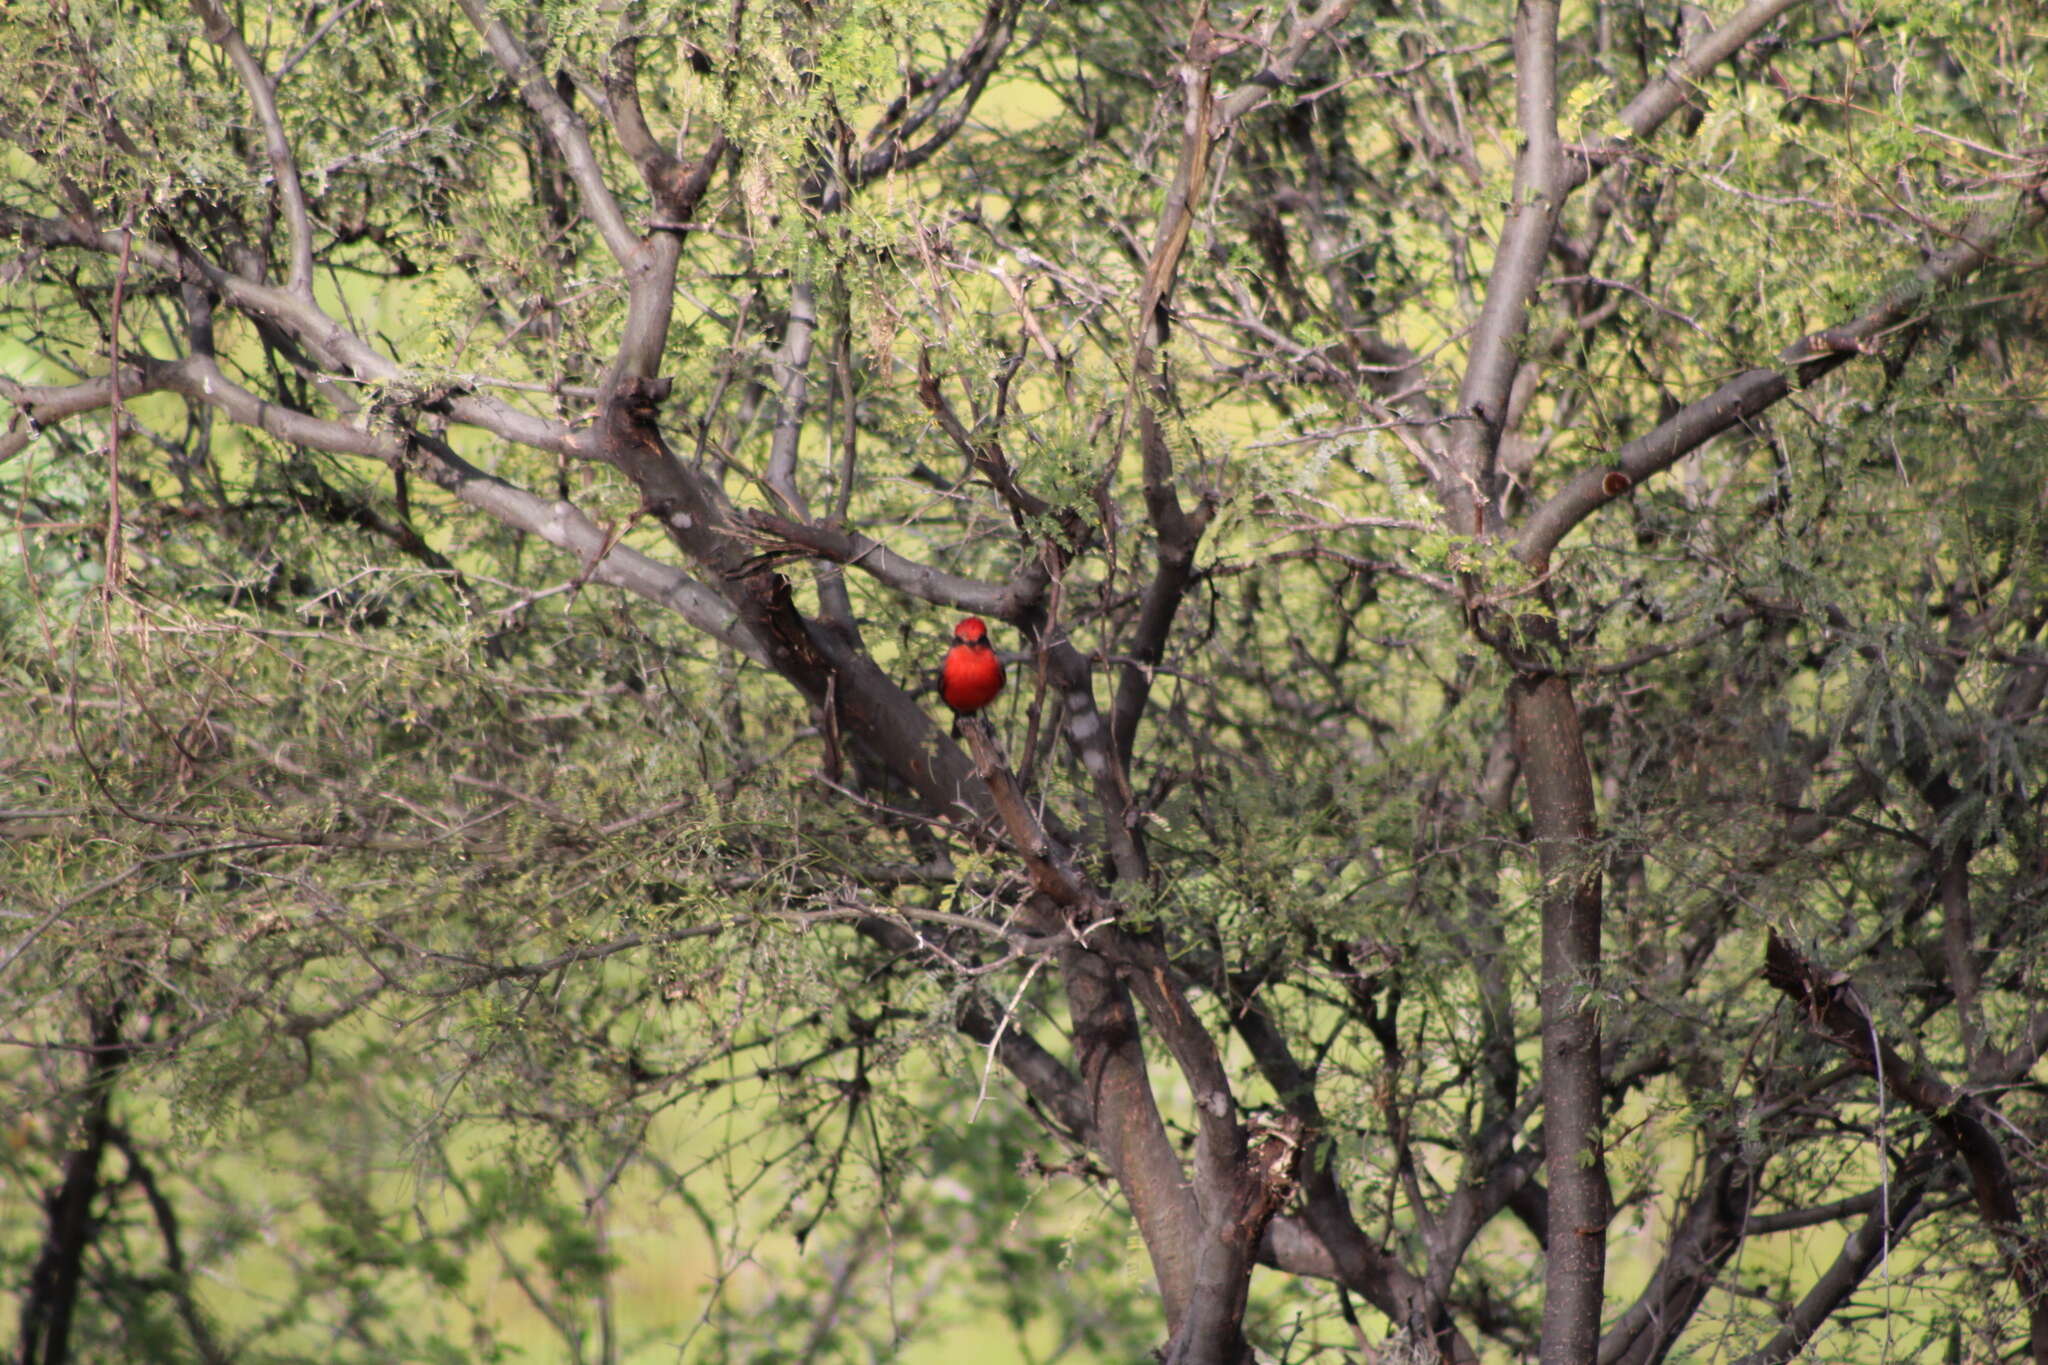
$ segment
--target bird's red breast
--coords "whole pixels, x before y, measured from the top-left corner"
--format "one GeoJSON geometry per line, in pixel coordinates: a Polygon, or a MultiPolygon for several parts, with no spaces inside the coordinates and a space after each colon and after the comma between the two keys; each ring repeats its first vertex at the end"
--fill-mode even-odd
{"type": "Polygon", "coordinates": [[[941,668],[940,689],[942,698],[955,712],[972,713],[986,706],[1001,690],[1005,681],[1004,667],[988,642],[986,626],[980,619],[970,617],[960,622],[954,629],[954,643],[946,655],[941,668]]]}

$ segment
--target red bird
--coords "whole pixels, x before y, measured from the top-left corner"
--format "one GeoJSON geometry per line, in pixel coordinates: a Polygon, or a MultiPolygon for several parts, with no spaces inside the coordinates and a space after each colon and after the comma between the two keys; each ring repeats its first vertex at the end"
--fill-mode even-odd
{"type": "Polygon", "coordinates": [[[944,702],[957,713],[966,714],[976,712],[990,703],[1003,688],[1005,681],[1003,666],[988,641],[986,624],[979,618],[969,617],[954,627],[954,643],[945,656],[940,674],[940,692],[944,702]]]}

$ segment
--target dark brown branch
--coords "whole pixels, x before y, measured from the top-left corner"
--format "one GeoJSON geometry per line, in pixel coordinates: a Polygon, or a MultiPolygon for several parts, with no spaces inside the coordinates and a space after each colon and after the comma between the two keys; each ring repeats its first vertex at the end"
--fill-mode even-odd
{"type": "Polygon", "coordinates": [[[1478,1355],[1451,1318],[1440,1296],[1435,1296],[1386,1249],[1373,1243],[1359,1226],[1348,1197],[1336,1177],[1333,1148],[1316,1140],[1327,1131],[1312,1077],[1292,1053],[1280,1029],[1259,1004],[1255,994],[1245,993],[1233,997],[1230,1017],[1267,1084],[1302,1127],[1309,1148],[1301,1178],[1302,1224],[1331,1262],[1328,1272],[1317,1272],[1362,1294],[1382,1315],[1431,1341],[1445,1365],[1472,1365],[1478,1355]]]}
{"type": "Polygon", "coordinates": [[[947,436],[1004,501],[1019,528],[1050,511],[1050,505],[1017,484],[1010,464],[999,442],[993,440],[977,441],[944,398],[936,376],[929,366],[929,352],[921,350],[918,361],[918,398],[947,436]]]}
{"type": "Polygon", "coordinates": [[[2015,1181],[1994,1127],[2001,1118],[1981,1097],[1947,1083],[1929,1068],[1907,1060],[1885,1039],[1847,974],[1827,970],[1806,957],[1773,930],[1768,941],[1764,972],[1767,981],[1802,1007],[1810,1027],[1876,1077],[1883,1088],[1925,1118],[1953,1147],[1968,1170],[1977,1204],[2028,1313],[2031,1354],[2036,1365],[2048,1365],[2048,1239],[2025,1227],[2015,1181]]]}
{"type": "Polygon", "coordinates": [[[1169,1326],[1178,1324],[1187,1313],[1194,1286],[1203,1223],[1192,1185],[1160,1118],[1140,1038],[1136,1013],[1119,972],[1098,954],[1077,948],[1061,953],[1077,1062],[1095,1121],[1100,1150],[1131,1209],[1158,1279],[1169,1326]]]}
{"type": "Polygon", "coordinates": [[[1663,1258],[1641,1296],[1623,1312],[1599,1344],[1598,1365],[1654,1365],[1663,1360],[1713,1287],[1718,1274],[1755,1228],[1747,1219],[1755,1199],[1761,1172],[1744,1158],[1739,1141],[1717,1151],[1709,1161],[1698,1192],[1668,1236],[1663,1258]]]}
{"type": "Polygon", "coordinates": [[[993,805],[1008,834],[1012,846],[1021,857],[1037,892],[1055,903],[1082,928],[1114,918],[1114,910],[1073,863],[1070,851],[1049,835],[1010,772],[991,727],[982,716],[963,716],[959,729],[974,756],[976,773],[987,787],[993,805]]]}
{"type": "Polygon", "coordinates": [[[1845,1241],[1838,1255],[1807,1293],[1784,1316],[1783,1325],[1765,1346],[1741,1358],[1735,1365],[1780,1365],[1795,1358],[1815,1333],[1847,1302],[1871,1270],[1880,1263],[1926,1211],[1921,1201],[1928,1177],[1920,1175],[1905,1178],[1892,1187],[1891,1198],[1873,1209],[1845,1241]]]}
{"type": "Polygon", "coordinates": [[[1610,1201],[1604,1151],[1598,994],[1601,958],[1602,891],[1592,783],[1571,686],[1562,675],[1519,676],[1509,687],[1508,706],[1542,873],[1541,1066],[1549,1238],[1547,1247],[1542,1350],[1543,1365],[1582,1365],[1594,1357],[1598,1343],[1610,1201]]]}
{"type": "MultiPolygon", "coordinates": [[[[1197,1197],[1160,1119],[1127,984],[1132,976],[1089,947],[1063,949],[1059,958],[1073,1022],[1075,1049],[1101,1153],[1131,1208],[1158,1278],[1170,1325],[1182,1322],[1192,1302],[1203,1223],[1197,1197]]],[[[960,726],[997,811],[1042,898],[1077,929],[1084,942],[1096,934],[1115,935],[1107,905],[1046,833],[1011,776],[992,731],[980,716],[967,716],[960,726]]]]}
{"type": "Polygon", "coordinates": [[[122,1153],[128,1165],[127,1180],[140,1186],[156,1223],[164,1248],[165,1266],[170,1282],[170,1291],[197,1355],[209,1365],[226,1365],[230,1358],[218,1345],[191,1287],[191,1277],[184,1254],[176,1211],[128,1134],[120,1127],[112,1127],[108,1137],[122,1153]]]}
{"type": "MultiPolygon", "coordinates": [[[[675,173],[676,160],[655,136],[647,123],[638,88],[638,52],[640,35],[632,30],[642,21],[641,5],[631,2],[623,7],[618,33],[602,76],[610,122],[622,149],[635,162],[650,193],[659,197],[675,173]]],[[[659,205],[665,214],[669,206],[659,205]]]]}
{"type": "Polygon", "coordinates": [[[916,168],[941,150],[962,128],[1007,51],[1022,7],[1021,0],[991,0],[984,12],[980,27],[961,56],[949,63],[934,80],[918,110],[901,123],[884,129],[882,145],[872,148],[847,170],[847,186],[827,186],[820,199],[825,212],[840,207],[842,195],[894,171],[916,168]],[[905,142],[928,124],[933,123],[929,135],[912,147],[905,142]],[[938,110],[956,90],[962,93],[941,119],[938,110]]]}
{"type": "Polygon", "coordinates": [[[1165,386],[1148,349],[1140,359],[1144,368],[1134,385],[1149,390],[1150,402],[1142,400],[1138,416],[1146,503],[1156,535],[1157,567],[1142,599],[1137,625],[1129,643],[1112,708],[1112,730],[1119,761],[1128,769],[1133,754],[1138,726],[1148,702],[1153,680],[1179,607],[1194,578],[1194,554],[1215,507],[1206,495],[1194,513],[1185,513],[1173,484],[1173,464],[1159,416],[1152,404],[1168,401],[1165,386]]]}
{"type": "Polygon", "coordinates": [[[91,1210],[102,1185],[101,1164],[112,1130],[110,1110],[114,1085],[130,1054],[120,1035],[126,1004],[118,996],[108,1007],[90,1009],[92,1046],[77,1145],[65,1157],[63,1182],[45,1198],[47,1229],[40,1254],[30,1274],[20,1318],[22,1365],[62,1365],[70,1359],[70,1333],[82,1282],[85,1254],[96,1232],[91,1210]]]}
{"type": "MultiPolygon", "coordinates": [[[[1068,915],[1084,945],[1062,954],[1070,992],[1081,990],[1090,1008],[1117,1010],[1116,1001],[1089,984],[1114,963],[1114,976],[1144,1003],[1148,1018],[1193,1091],[1196,1121],[1192,1195],[1200,1229],[1183,1227],[1179,1244],[1169,1247],[1144,1233],[1166,1293],[1174,1338],[1169,1359],[1233,1360],[1244,1304],[1242,1297],[1265,1222],[1279,1203],[1253,1214],[1260,1176],[1249,1156],[1229,1078],[1209,1031],[1196,1016],[1157,943],[1126,934],[1114,923],[1114,909],[1044,829],[1014,781],[985,719],[968,715],[959,724],[994,804],[1038,891],[1068,915]],[[1220,1320],[1214,1296],[1227,1291],[1220,1320]],[[1177,1286],[1164,1286],[1170,1274],[1181,1279],[1177,1286]]],[[[1149,1151],[1157,1107],[1143,1073],[1124,1061],[1120,1104],[1141,1109],[1126,1120],[1149,1151]]],[[[1124,1181],[1122,1161],[1104,1150],[1134,1206],[1141,1197],[1155,1205],[1150,1214],[1139,1214],[1142,1230],[1148,1218],[1161,1235],[1186,1212],[1180,1201],[1153,1189],[1134,1190],[1124,1181]]],[[[1106,1131],[1106,1116],[1097,1104],[1098,1131],[1106,1131]]],[[[1175,1158],[1175,1185],[1187,1189],[1175,1158]]]]}
{"type": "Polygon", "coordinates": [[[657,416],[668,385],[636,379],[618,385],[578,448],[620,470],[640,492],[644,509],[706,576],[719,585],[749,634],[764,649],[768,664],[815,706],[831,706],[838,723],[907,788],[928,817],[981,819],[993,814],[989,793],[957,746],[948,743],[908,692],[887,676],[851,636],[829,623],[812,623],[796,607],[790,582],[750,552],[727,497],[707,475],[677,459],[662,433],[657,416]]]}
{"type": "Polygon", "coordinates": [[[1841,1220],[1856,1215],[1866,1215],[1874,1209],[1883,1193],[1882,1189],[1874,1189],[1861,1194],[1821,1204],[1766,1213],[1752,1213],[1745,1224],[1745,1234],[1754,1237],[1799,1230],[1841,1220]]]}

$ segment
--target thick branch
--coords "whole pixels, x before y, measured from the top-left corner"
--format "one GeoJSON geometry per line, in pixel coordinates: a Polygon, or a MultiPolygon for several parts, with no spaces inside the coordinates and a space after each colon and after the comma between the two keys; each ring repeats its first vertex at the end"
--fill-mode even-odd
{"type": "Polygon", "coordinates": [[[482,0],[459,0],[462,8],[479,32],[493,58],[516,83],[524,100],[540,119],[561,154],[582,199],[584,209],[619,264],[630,269],[642,243],[628,225],[597,161],[587,127],[556,91],[527,50],[482,0]]]}
{"type": "MultiPolygon", "coordinates": [[[[659,372],[672,317],[677,269],[681,253],[681,236],[673,231],[656,232],[644,241],[627,223],[599,165],[587,127],[545,77],[537,63],[500,20],[490,16],[483,0],[461,0],[462,6],[483,37],[493,57],[515,81],[562,156],[587,214],[626,275],[628,309],[618,350],[605,382],[608,388],[628,378],[651,379],[659,372]]],[[[700,193],[717,161],[716,143],[701,167],[700,193]]],[[[664,213],[680,214],[679,204],[661,204],[664,213]]]]}
{"type": "Polygon", "coordinates": [[[1807,958],[1773,930],[1768,941],[1764,973],[1767,981],[1804,1008],[1810,1027],[1876,1076],[1892,1095],[1922,1115],[1957,1151],[1970,1175],[1975,1199],[2028,1312],[2030,1347],[2035,1365],[2048,1365],[2048,1240],[2024,1226],[2014,1177],[1993,1127],[2000,1116],[1977,1095],[1949,1084],[1930,1069],[1907,1060],[1880,1033],[1874,1018],[1845,974],[1828,971],[1807,958]]]}
{"type": "Polygon", "coordinates": [[[21,1360],[24,1365],[61,1365],[68,1360],[71,1325],[83,1279],[85,1253],[95,1233],[92,1207],[102,1186],[101,1163],[111,1135],[110,1105],[115,1081],[131,1053],[120,1037],[125,1006],[118,1000],[107,1008],[91,1010],[92,1036],[91,1058],[78,1143],[66,1156],[63,1183],[44,1200],[48,1222],[42,1250],[30,1275],[21,1311],[21,1360]]]}
{"type": "Polygon", "coordinates": [[[1739,1141],[1716,1153],[1709,1163],[1700,1190],[1669,1235],[1662,1261],[1638,1300],[1625,1311],[1600,1343],[1598,1365],[1653,1365],[1663,1359],[1705,1299],[1719,1273],[1753,1229],[1747,1219],[1755,1198],[1760,1171],[1743,1157],[1739,1141]]]}
{"type": "Polygon", "coordinates": [[[436,407],[455,421],[485,429],[509,441],[556,453],[580,454],[566,425],[523,412],[487,395],[459,391],[428,393],[406,391],[406,371],[305,298],[222,269],[186,248],[174,248],[137,236],[100,230],[84,222],[38,218],[0,204],[0,227],[45,246],[81,248],[117,257],[127,248],[131,263],[143,265],[173,279],[199,280],[226,302],[261,323],[275,324],[301,344],[322,364],[369,382],[392,386],[396,397],[436,407]]]}
{"type": "Polygon", "coordinates": [[[1631,144],[1645,141],[1689,100],[1696,83],[1739,50],[1764,27],[1808,0],[1753,0],[1653,77],[1616,117],[1629,134],[1610,138],[1570,160],[1566,173],[1568,190],[1583,183],[1595,172],[1624,154],[1631,144]]]}
{"type": "Polygon", "coordinates": [[[858,568],[887,586],[921,600],[975,614],[1012,621],[1034,605],[1043,588],[1043,576],[1028,570],[1008,583],[997,584],[953,574],[902,556],[882,542],[860,533],[739,508],[734,515],[739,523],[767,540],[770,553],[787,547],[838,564],[858,568]]]}
{"type": "Polygon", "coordinates": [[[1202,1225],[1193,1190],[1157,1110],[1134,1009],[1117,971],[1097,953],[1074,947],[1061,952],[1062,975],[1066,984],[1076,1057],[1096,1125],[1102,1155],[1132,1211],[1157,1276],[1170,1327],[1184,1319],[1193,1291],[1202,1225]]]}
{"type": "MultiPolygon", "coordinates": [[[[1431,1340],[1444,1365],[1471,1365],[1478,1357],[1445,1309],[1443,1302],[1386,1250],[1372,1242],[1359,1226],[1349,1200],[1336,1175],[1333,1147],[1317,1139],[1327,1131],[1312,1076],[1294,1056],[1285,1038],[1251,992],[1233,997],[1231,1015],[1236,1029],[1270,1088],[1301,1124],[1307,1145],[1301,1182],[1303,1231],[1331,1261],[1328,1270],[1302,1271],[1337,1280],[1360,1294],[1392,1322],[1403,1325],[1420,1338],[1431,1340]]],[[[1270,1232],[1268,1256],[1277,1256],[1295,1237],[1290,1229],[1285,1239],[1270,1232]]]]}
{"type": "MultiPolygon", "coordinates": [[[[1124,973],[1099,952],[1079,946],[1062,950],[1060,961],[1073,1023],[1075,1047],[1102,1154],[1130,1206],[1158,1278],[1170,1325],[1183,1321],[1193,1296],[1202,1228],[1201,1210],[1159,1114],[1124,973]]],[[[1037,890],[1087,937],[1096,932],[1112,935],[1107,906],[1044,830],[1010,774],[987,722],[977,715],[963,718],[960,727],[1012,842],[1019,849],[1037,890]]]]}
{"type": "Polygon", "coordinates": [[[1490,531],[1497,516],[1495,463],[1518,361],[1518,344],[1527,329],[1528,304],[1535,294],[1568,186],[1557,130],[1556,54],[1558,7],[1554,0],[1520,0],[1514,22],[1517,118],[1521,140],[1510,210],[1502,232],[1481,311],[1470,340],[1467,365],[1453,419],[1453,476],[1446,490],[1451,528],[1459,534],[1480,535],[1490,531]]]}
{"type": "Polygon", "coordinates": [[[226,52],[241,78],[264,135],[266,153],[272,169],[289,236],[289,261],[286,289],[311,302],[313,261],[310,223],[296,162],[277,109],[274,84],[250,51],[239,29],[233,23],[218,0],[190,0],[192,11],[200,19],[207,38],[226,52]]]}
{"type": "MultiPolygon", "coordinates": [[[[0,375],[0,396],[16,407],[4,433],[0,433],[0,463],[4,463],[29,445],[42,430],[69,417],[108,407],[116,397],[116,379],[113,373],[69,385],[55,386],[26,385],[0,375]]],[[[139,367],[123,365],[119,370],[118,397],[126,399],[160,388],[139,367]]]]}
{"type": "Polygon", "coordinates": [[[1611,465],[1583,470],[1532,512],[1515,545],[1515,554],[1526,564],[1541,568],[1560,541],[1591,513],[1687,455],[1718,434],[1740,424],[1857,356],[1874,353],[1877,339],[1916,311],[1929,297],[1968,278],[1988,261],[1996,244],[2016,230],[2040,221],[2044,213],[2043,188],[2036,182],[2006,211],[1976,215],[1957,232],[1953,246],[1929,258],[1915,273],[1857,319],[1801,339],[1786,348],[1775,365],[1746,371],[1621,448],[1611,465]]]}
{"type": "Polygon", "coordinates": [[[948,743],[913,697],[886,674],[850,634],[829,623],[814,623],[796,608],[790,582],[749,550],[724,492],[702,472],[679,461],[663,435],[657,418],[668,385],[637,379],[615,387],[593,428],[579,434],[578,450],[615,466],[639,489],[644,507],[684,553],[721,587],[748,633],[765,649],[768,665],[819,707],[830,707],[831,718],[890,770],[930,817],[981,819],[993,814],[988,791],[957,746],[948,743]]]}
{"type": "Polygon", "coordinates": [[[1248,1167],[1237,1179],[1232,1197],[1209,1211],[1192,1310],[1168,1344],[1165,1365],[1234,1365],[1251,1360],[1242,1331],[1252,1267],[1266,1228],[1282,1204],[1293,1196],[1304,1155],[1305,1127],[1292,1115],[1259,1124],[1259,1142],[1248,1152],[1248,1167]]]}
{"type": "Polygon", "coordinates": [[[1782,1327],[1764,1347],[1741,1358],[1735,1365],[1780,1365],[1794,1358],[1818,1330],[1849,1300],[1866,1276],[1906,1234],[1925,1210],[1920,1200],[1927,1184],[1925,1175],[1906,1178],[1893,1187],[1891,1199],[1875,1208],[1846,1240],[1832,1264],[1784,1318],[1782,1327]]]}
{"type": "MultiPolygon", "coordinates": [[[[1182,1228],[1180,1244],[1168,1248],[1145,1234],[1165,1290],[1176,1339],[1168,1358],[1191,1361],[1236,1360],[1231,1350],[1243,1312],[1243,1292],[1263,1227],[1277,1203],[1253,1220],[1248,1201],[1258,1180],[1247,1164],[1247,1149],[1229,1079],[1210,1033],[1193,1011],[1156,942],[1126,934],[1113,923],[1113,909],[1055,840],[1048,836],[1008,770],[986,720],[970,715],[960,723],[993,801],[1039,892],[1061,907],[1094,946],[1062,955],[1070,990],[1086,988],[1097,1006],[1111,1009],[1116,1004],[1086,985],[1113,962],[1116,977],[1144,1002],[1147,1016],[1193,1091],[1196,1114],[1193,1197],[1201,1230],[1182,1228]],[[1217,1293],[1226,1293],[1235,1310],[1215,1320],[1217,1293]]],[[[1135,1136],[1149,1143],[1157,1108],[1144,1072],[1127,1073],[1127,1087],[1119,1093],[1121,1105],[1141,1105],[1135,1136]]],[[[1157,1204],[1149,1217],[1161,1232],[1184,1213],[1179,1201],[1150,1188],[1136,1193],[1125,1188],[1135,1207],[1140,1196],[1157,1204]]],[[[1185,1182],[1175,1159],[1176,1183],[1185,1182]]]]}
{"type": "MultiPolygon", "coordinates": [[[[622,148],[636,164],[666,230],[680,233],[695,211],[729,145],[722,130],[713,133],[693,168],[688,168],[654,136],[647,123],[638,89],[638,36],[627,31],[614,45],[604,79],[612,126],[622,148]]],[[[639,22],[638,5],[630,7],[622,26],[639,22]]]]}
{"type": "Polygon", "coordinates": [[[1549,1214],[1542,1344],[1542,1365],[1581,1365],[1594,1358],[1598,1342],[1610,1200],[1604,1158],[1599,1019],[1597,1006],[1601,953],[1601,880],[1591,777],[1569,681],[1556,673],[1516,679],[1509,688],[1508,706],[1530,811],[1544,887],[1542,899],[1542,1089],[1549,1214]]]}

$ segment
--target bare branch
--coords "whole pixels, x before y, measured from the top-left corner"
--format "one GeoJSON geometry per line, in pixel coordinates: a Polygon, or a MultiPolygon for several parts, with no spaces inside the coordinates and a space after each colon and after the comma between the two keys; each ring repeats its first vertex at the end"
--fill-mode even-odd
{"type": "Polygon", "coordinates": [[[1750,0],[1745,6],[1656,75],[1616,116],[1628,130],[1627,137],[1612,137],[1588,154],[1573,158],[1568,174],[1568,184],[1575,187],[1633,143],[1644,141],[1691,98],[1693,86],[1773,21],[1807,0],[1750,0]]]}
{"type": "Polygon", "coordinates": [[[1524,563],[1541,569],[1559,542],[1593,511],[1678,461],[1716,435],[1742,423],[1857,356],[1872,354],[1879,337],[1913,314],[1930,297],[1965,280],[1989,261],[1997,242],[2044,217],[2043,187],[2037,180],[2005,211],[1975,215],[1955,235],[1955,244],[1928,259],[1909,280],[1891,290],[1875,306],[1849,323],[1803,338],[1784,349],[1776,365],[1748,370],[1671,416],[1653,430],[1623,446],[1610,465],[1581,471],[1531,513],[1515,544],[1515,554],[1524,563]]]}
{"type": "Polygon", "coordinates": [[[595,155],[586,125],[553,88],[528,51],[482,0],[460,0],[461,6],[479,32],[493,58],[516,83],[524,99],[546,127],[579,190],[585,210],[620,266],[632,268],[641,243],[621,212],[595,155]]]}
{"type": "Polygon", "coordinates": [[[533,534],[582,558],[588,579],[625,589],[678,613],[692,626],[763,663],[767,656],[739,621],[732,605],[682,572],[620,544],[570,502],[544,499],[473,467],[441,443],[321,419],[263,399],[231,381],[209,357],[193,356],[177,362],[145,361],[135,368],[141,382],[134,392],[165,388],[220,410],[232,420],[296,445],[414,468],[464,502],[515,528],[533,534]]]}
{"type": "Polygon", "coordinates": [[[1043,591],[1043,573],[1029,572],[1007,584],[996,584],[952,574],[897,554],[884,543],[857,532],[744,510],[735,513],[739,523],[769,539],[769,554],[785,547],[841,565],[856,567],[884,584],[922,600],[975,614],[1013,621],[1025,613],[1043,591]]]}
{"type": "Polygon", "coordinates": [[[1132,345],[1132,375],[1125,412],[1136,406],[1145,504],[1157,541],[1158,568],[1148,588],[1110,719],[1119,761],[1128,768],[1137,728],[1149,695],[1153,670],[1163,655],[1166,639],[1192,575],[1193,555],[1214,505],[1206,497],[1195,515],[1185,513],[1175,483],[1174,460],[1162,423],[1173,402],[1159,354],[1168,334],[1167,310],[1193,224],[1196,205],[1207,192],[1218,110],[1211,96],[1212,66],[1228,49],[1202,10],[1194,22],[1178,74],[1183,90],[1183,128],[1180,158],[1163,205],[1139,295],[1132,345]]]}
{"type": "Polygon", "coordinates": [[[1765,1346],[1740,1358],[1735,1365],[1782,1365],[1793,1358],[1860,1286],[1864,1278],[1906,1234],[1926,1211],[1922,1198],[1928,1178],[1923,1174],[1895,1183],[1891,1199],[1872,1209],[1864,1221],[1849,1235],[1834,1260],[1804,1296],[1784,1316],[1783,1325],[1765,1346]]]}
{"type": "Polygon", "coordinates": [[[1446,492],[1450,525],[1457,534],[1477,535],[1493,531],[1498,515],[1495,465],[1530,300],[1534,297],[1568,186],[1557,130],[1556,54],[1558,7],[1554,0],[1519,0],[1514,21],[1517,123],[1522,143],[1516,166],[1512,204],[1502,231],[1481,311],[1469,341],[1468,360],[1452,422],[1453,469],[1446,492]]]}
{"type": "Polygon", "coordinates": [[[190,0],[191,8],[201,22],[207,38],[226,52],[241,78],[264,135],[266,153],[272,169],[289,234],[289,261],[286,288],[293,294],[311,303],[313,262],[310,222],[296,162],[275,103],[275,85],[250,51],[239,29],[234,25],[219,0],[190,0]]]}
{"type": "MultiPolygon", "coordinates": [[[[54,386],[25,385],[0,374],[0,396],[15,406],[5,432],[0,434],[0,463],[4,463],[27,447],[43,429],[70,417],[110,406],[116,395],[116,375],[110,374],[70,385],[54,386]]],[[[142,367],[123,365],[117,373],[120,398],[136,397],[159,387],[142,367]]]]}
{"type": "Polygon", "coordinates": [[[977,441],[944,398],[937,377],[930,368],[928,352],[920,351],[918,365],[918,397],[946,435],[996,491],[1010,511],[1013,519],[1020,528],[1050,510],[1050,505],[1018,484],[1001,444],[994,440],[977,441]]]}
{"type": "Polygon", "coordinates": [[[1809,960],[1773,929],[1767,945],[1764,975],[1768,982],[1804,1008],[1809,1026],[1878,1078],[1879,1084],[1922,1116],[1955,1147],[1970,1175],[1977,1203],[2027,1311],[2032,1356],[2037,1365],[2048,1365],[2048,1241],[2024,1225],[2013,1173],[1993,1127],[2003,1119],[1982,1097],[1951,1085],[1927,1067],[1906,1060],[1880,1032],[1875,1019],[1845,973],[1832,972],[1809,960]]]}
{"type": "Polygon", "coordinates": [[[819,199],[824,212],[841,207],[843,194],[886,174],[922,165],[946,145],[965,124],[992,75],[999,67],[1013,36],[1022,0],[990,0],[979,28],[966,50],[934,79],[918,110],[900,124],[877,130],[882,144],[871,149],[847,170],[848,186],[827,185],[819,199]],[[952,109],[934,123],[930,134],[916,146],[905,146],[906,140],[934,120],[947,97],[962,90],[952,109]]]}
{"type": "MultiPolygon", "coordinates": [[[[278,325],[325,365],[365,381],[405,388],[406,371],[305,298],[224,270],[182,246],[176,249],[139,237],[132,238],[131,259],[173,279],[196,278],[232,306],[257,319],[278,325]]],[[[557,453],[578,453],[566,425],[529,414],[481,393],[454,391],[435,394],[413,393],[412,400],[436,405],[456,421],[488,430],[508,440],[557,453]]],[[[100,230],[85,223],[39,218],[0,204],[0,226],[45,246],[82,248],[118,257],[129,235],[100,230]]]]}

